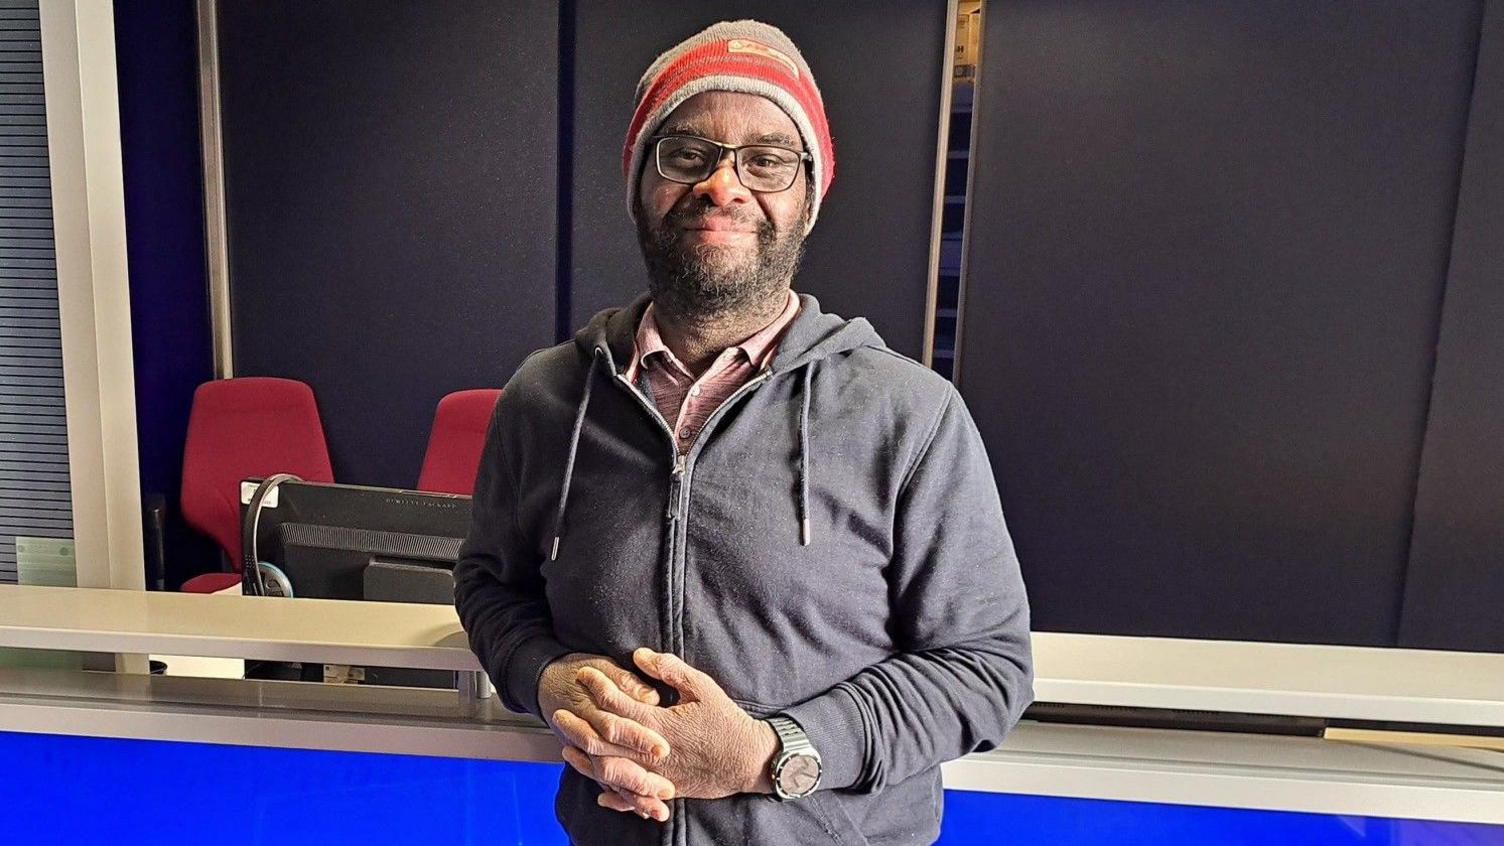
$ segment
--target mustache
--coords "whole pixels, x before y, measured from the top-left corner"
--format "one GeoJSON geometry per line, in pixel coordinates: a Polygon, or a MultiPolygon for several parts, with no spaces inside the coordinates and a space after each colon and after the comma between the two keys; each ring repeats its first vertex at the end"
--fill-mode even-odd
{"type": "Polygon", "coordinates": [[[754,215],[735,207],[725,207],[717,210],[707,205],[696,205],[688,208],[675,208],[666,213],[659,225],[660,229],[682,228],[704,224],[713,219],[725,221],[737,226],[753,228],[765,235],[772,234],[775,230],[772,222],[765,217],[754,215]]]}

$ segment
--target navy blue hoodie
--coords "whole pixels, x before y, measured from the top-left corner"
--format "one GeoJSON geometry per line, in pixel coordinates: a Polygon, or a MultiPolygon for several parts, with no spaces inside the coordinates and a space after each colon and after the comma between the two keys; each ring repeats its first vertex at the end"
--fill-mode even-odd
{"type": "Polygon", "coordinates": [[[508,383],[492,419],[477,480],[472,528],[455,569],[456,606],[471,643],[509,709],[538,716],[537,683],[546,664],[571,651],[604,654],[627,668],[638,646],[674,653],[711,676],[753,717],[783,712],[799,722],[824,760],[822,789],[804,799],[780,804],[760,795],[671,800],[672,818],[664,824],[597,806],[598,785],[565,767],[555,811],[573,841],[580,844],[925,844],[938,837],[942,800],[939,763],[998,745],[1033,697],[1028,607],[1017,561],[980,435],[953,385],[923,366],[888,349],[867,321],[821,313],[816,299],[801,294],[801,307],[770,364],[713,412],[694,444],[678,457],[670,429],[644,391],[623,376],[647,297],[597,315],[572,341],[531,354],[508,383]]]}

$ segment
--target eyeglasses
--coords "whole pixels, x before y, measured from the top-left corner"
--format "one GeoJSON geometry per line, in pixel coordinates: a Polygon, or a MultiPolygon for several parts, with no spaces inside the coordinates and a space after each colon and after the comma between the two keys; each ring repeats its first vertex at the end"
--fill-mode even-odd
{"type": "Polygon", "coordinates": [[[776,145],[730,145],[692,135],[665,135],[656,138],[654,159],[657,171],[662,178],[673,182],[694,185],[710,177],[727,153],[732,154],[736,174],[745,188],[760,193],[775,193],[789,189],[796,182],[804,163],[814,160],[810,153],[776,145]]]}

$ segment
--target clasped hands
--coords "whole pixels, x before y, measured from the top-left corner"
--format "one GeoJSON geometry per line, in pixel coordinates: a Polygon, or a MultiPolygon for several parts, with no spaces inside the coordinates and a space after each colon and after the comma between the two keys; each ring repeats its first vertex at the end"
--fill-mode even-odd
{"type": "Polygon", "coordinates": [[[596,802],[603,807],[665,822],[669,816],[667,801],[675,797],[719,798],[745,792],[771,793],[768,767],[778,744],[770,725],[749,715],[708,675],[671,654],[640,648],[633,653],[633,661],[642,672],[679,692],[679,704],[660,708],[658,693],[632,671],[599,654],[571,653],[549,664],[541,675],[538,698],[542,715],[564,745],[563,759],[577,771],[604,787],[596,802]]]}

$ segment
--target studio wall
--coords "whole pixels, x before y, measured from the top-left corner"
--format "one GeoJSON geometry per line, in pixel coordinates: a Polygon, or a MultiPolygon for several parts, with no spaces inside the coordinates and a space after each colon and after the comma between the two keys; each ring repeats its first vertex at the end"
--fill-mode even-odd
{"type": "Polygon", "coordinates": [[[344,0],[289,2],[221,0],[219,38],[235,375],[276,375],[309,382],[318,398],[337,481],[407,488],[416,484],[435,405],[454,389],[501,386],[527,353],[554,341],[557,121],[558,5],[551,2],[459,2],[380,5],[344,0]]]}
{"type": "Polygon", "coordinates": [[[1445,292],[1435,374],[1419,478],[1413,537],[1406,580],[1400,646],[1504,651],[1504,520],[1499,519],[1504,501],[1504,335],[1504,195],[1504,10],[1493,4],[1485,9],[1445,292]]]}
{"type": "Polygon", "coordinates": [[[196,13],[194,0],[165,0],[153,4],[119,3],[114,10],[132,321],[132,339],[141,484],[144,502],[160,496],[163,505],[162,578],[167,588],[218,564],[218,547],[183,524],[179,502],[184,442],[194,389],[213,376],[207,285],[199,115],[196,13]]]}
{"type": "Polygon", "coordinates": [[[1409,554],[1411,524],[1464,151],[1482,4],[1475,2],[1388,4],[1203,2],[1195,4],[997,1],[986,7],[958,380],[991,452],[1040,630],[1375,645],[1396,643],[1409,554]]]}

